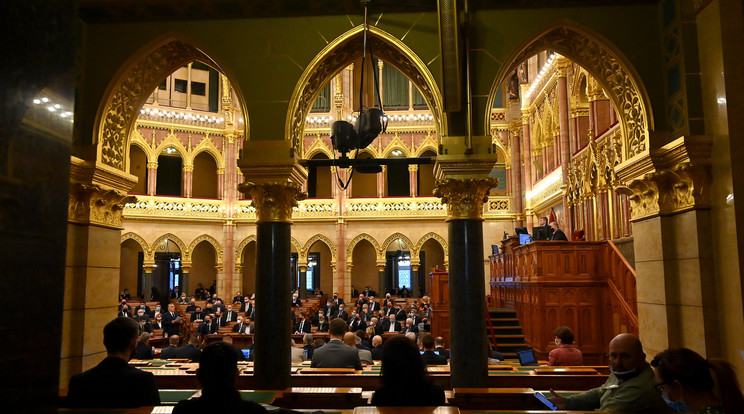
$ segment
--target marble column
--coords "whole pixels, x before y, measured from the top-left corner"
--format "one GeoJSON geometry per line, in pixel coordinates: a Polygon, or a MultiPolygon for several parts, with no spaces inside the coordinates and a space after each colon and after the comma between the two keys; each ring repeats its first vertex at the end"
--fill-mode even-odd
{"type": "Polygon", "coordinates": [[[447,178],[438,180],[435,195],[442,198],[442,202],[447,204],[448,212],[449,272],[449,297],[454,298],[470,298],[466,300],[450,300],[450,333],[452,354],[451,365],[451,379],[453,387],[487,387],[488,377],[487,367],[488,349],[486,338],[483,233],[483,205],[491,188],[498,185],[498,180],[493,178],[447,178]]]}
{"type": "Polygon", "coordinates": [[[182,193],[184,197],[188,198],[192,197],[193,191],[193,169],[194,169],[193,165],[183,167],[182,193]]]}
{"type": "MultiPolygon", "coordinates": [[[[570,136],[569,119],[569,97],[567,83],[567,66],[571,62],[563,62],[565,58],[559,58],[557,91],[558,93],[559,119],[560,162],[563,180],[564,185],[567,183],[569,173],[570,153],[569,134],[570,136]]],[[[574,229],[573,219],[571,214],[564,214],[566,221],[563,226],[566,234],[570,239],[574,229]]],[[[565,212],[569,212],[569,204],[564,190],[563,203],[565,212]]]]}
{"type": "Polygon", "coordinates": [[[157,162],[147,162],[147,194],[151,196],[155,196],[157,189],[157,170],[158,166],[157,162]]]}
{"type": "Polygon", "coordinates": [[[186,107],[187,111],[192,109],[191,104],[191,99],[192,71],[192,64],[194,63],[189,63],[187,66],[187,80],[186,107]]]}
{"type": "Polygon", "coordinates": [[[307,264],[298,266],[299,272],[299,279],[298,294],[301,299],[307,298],[307,264]]]}
{"type": "Polygon", "coordinates": [[[416,264],[416,265],[411,264],[411,296],[416,298],[421,296],[419,285],[419,269],[420,265],[416,264]]]}
{"type": "Polygon", "coordinates": [[[150,301],[153,284],[153,272],[155,268],[155,264],[154,260],[145,260],[143,264],[144,279],[143,288],[143,297],[145,301],[150,301]]]}
{"type": "Polygon", "coordinates": [[[300,191],[301,185],[294,182],[284,182],[269,181],[258,184],[251,182],[241,185],[241,191],[249,193],[257,210],[256,231],[256,311],[255,322],[256,332],[254,337],[255,351],[254,376],[256,389],[285,389],[291,385],[290,370],[290,310],[287,306],[287,301],[290,290],[291,226],[292,207],[297,205],[297,200],[303,199],[305,195],[300,191]]]}
{"type": "Polygon", "coordinates": [[[378,275],[378,283],[379,287],[377,292],[379,296],[385,298],[384,294],[389,287],[386,284],[385,271],[386,267],[386,263],[383,261],[377,263],[378,275]]]}
{"type": "Polygon", "coordinates": [[[218,182],[217,191],[218,196],[221,200],[226,198],[225,189],[225,168],[218,168],[217,171],[217,184],[218,182]]]}
{"type": "MultiPolygon", "coordinates": [[[[532,154],[529,121],[529,112],[526,110],[522,110],[522,126],[523,130],[522,135],[522,150],[523,164],[524,190],[525,194],[531,192],[533,181],[531,155],[532,154]]],[[[532,214],[527,214],[526,219],[526,225],[529,230],[533,225],[533,221],[532,214]]]]}
{"type": "Polygon", "coordinates": [[[522,227],[524,215],[523,210],[523,195],[522,190],[523,186],[522,181],[522,163],[520,147],[520,137],[519,132],[522,126],[517,124],[511,126],[509,134],[510,136],[511,160],[512,184],[512,194],[514,205],[515,218],[514,227],[522,227]]]}
{"type": "Polygon", "coordinates": [[[410,190],[410,197],[416,197],[418,194],[418,164],[409,164],[408,167],[409,174],[410,190]]]}
{"type": "Polygon", "coordinates": [[[376,175],[377,179],[377,197],[381,198],[385,196],[385,184],[387,173],[387,166],[383,164],[382,168],[382,172],[381,172],[376,175]]]}
{"type": "Polygon", "coordinates": [[[189,279],[189,273],[191,265],[190,263],[187,265],[183,263],[181,265],[181,274],[182,276],[180,281],[180,285],[181,291],[187,294],[187,296],[192,296],[188,293],[190,292],[189,279]]]}

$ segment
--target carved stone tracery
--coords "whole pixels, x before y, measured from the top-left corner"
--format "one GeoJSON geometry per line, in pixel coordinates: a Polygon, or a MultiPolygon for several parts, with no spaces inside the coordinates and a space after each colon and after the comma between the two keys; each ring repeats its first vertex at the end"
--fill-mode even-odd
{"type": "Polygon", "coordinates": [[[126,203],[136,202],[136,197],[128,195],[124,192],[118,190],[106,189],[97,184],[71,183],[68,216],[68,220],[73,223],[94,225],[120,229],[122,228],[122,212],[126,203]]]}
{"type": "Polygon", "coordinates": [[[446,221],[462,219],[469,220],[483,220],[483,205],[488,199],[488,193],[490,189],[498,185],[498,179],[494,178],[486,178],[476,179],[472,178],[458,179],[449,178],[437,180],[434,196],[441,197],[443,203],[448,204],[448,217],[446,221]]]}

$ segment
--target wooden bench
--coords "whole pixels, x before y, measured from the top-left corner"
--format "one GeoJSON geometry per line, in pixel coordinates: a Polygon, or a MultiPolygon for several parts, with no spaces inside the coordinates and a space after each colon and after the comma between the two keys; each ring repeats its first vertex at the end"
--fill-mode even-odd
{"type": "Polygon", "coordinates": [[[274,401],[273,405],[285,408],[294,409],[352,409],[355,407],[366,405],[366,401],[362,396],[362,389],[358,387],[293,387],[284,391],[282,396],[274,401]]]}
{"type": "Polygon", "coordinates": [[[533,388],[455,388],[453,391],[453,397],[449,399],[448,403],[461,409],[490,409],[495,407],[506,410],[547,409],[544,405],[534,397],[535,392],[533,388]]]}

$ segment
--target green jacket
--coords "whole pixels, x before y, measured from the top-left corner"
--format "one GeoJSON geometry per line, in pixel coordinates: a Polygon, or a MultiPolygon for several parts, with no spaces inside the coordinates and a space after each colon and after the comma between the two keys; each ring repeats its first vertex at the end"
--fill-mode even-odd
{"type": "Polygon", "coordinates": [[[622,382],[612,373],[603,385],[580,394],[566,397],[566,410],[592,410],[628,412],[639,412],[643,411],[654,412],[670,412],[671,410],[664,401],[654,386],[656,384],[653,371],[649,365],[637,376],[629,380],[622,382]]]}

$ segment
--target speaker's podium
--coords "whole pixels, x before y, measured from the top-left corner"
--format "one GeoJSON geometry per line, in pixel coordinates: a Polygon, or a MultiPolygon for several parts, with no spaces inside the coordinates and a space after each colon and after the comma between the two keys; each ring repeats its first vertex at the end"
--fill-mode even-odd
{"type": "Polygon", "coordinates": [[[429,274],[431,290],[431,295],[430,300],[433,307],[431,325],[432,333],[433,337],[442,336],[447,344],[450,342],[449,311],[449,299],[448,276],[448,272],[435,266],[429,274]]]}

